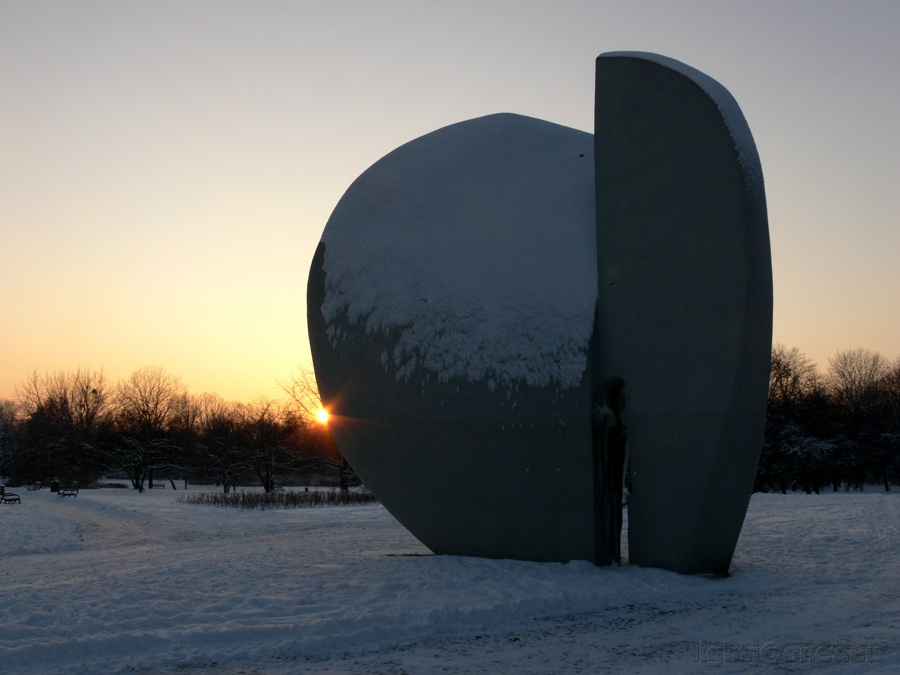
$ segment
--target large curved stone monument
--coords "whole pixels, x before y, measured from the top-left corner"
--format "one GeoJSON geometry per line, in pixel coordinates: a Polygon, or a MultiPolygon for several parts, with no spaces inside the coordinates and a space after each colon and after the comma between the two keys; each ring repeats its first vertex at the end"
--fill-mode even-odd
{"type": "Polygon", "coordinates": [[[403,145],[374,164],[351,185],[334,210],[313,261],[308,286],[308,325],[317,380],[341,452],[391,513],[434,552],[547,561],[586,559],[602,564],[619,561],[623,470],[630,459],[629,562],[688,573],[726,572],[742,525],[761,447],[771,342],[771,271],[762,173],[753,141],[736,102],[720,84],[683,64],[651,54],[617,53],[598,57],[595,136],[517,114],[493,115],[451,125],[403,145]]]}

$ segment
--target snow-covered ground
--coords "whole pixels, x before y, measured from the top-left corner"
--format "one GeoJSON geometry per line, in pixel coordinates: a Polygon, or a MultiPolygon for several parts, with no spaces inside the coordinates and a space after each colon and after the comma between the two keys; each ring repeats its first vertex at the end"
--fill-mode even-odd
{"type": "Polygon", "coordinates": [[[139,493],[129,490],[84,490],[75,498],[21,489],[22,505],[0,505],[0,673],[88,672],[221,673],[364,672],[699,672],[719,665],[734,672],[807,670],[830,660],[876,672],[900,672],[900,493],[754,495],[729,578],[687,577],[659,570],[630,567],[599,569],[587,563],[549,564],[431,555],[379,505],[272,511],[241,511],[176,503],[171,489],[139,493]]]}

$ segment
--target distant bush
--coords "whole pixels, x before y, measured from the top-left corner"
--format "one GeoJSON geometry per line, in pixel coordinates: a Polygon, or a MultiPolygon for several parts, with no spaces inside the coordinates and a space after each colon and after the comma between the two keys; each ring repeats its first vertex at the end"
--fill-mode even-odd
{"type": "Polygon", "coordinates": [[[246,509],[275,509],[296,508],[374,503],[378,500],[369,490],[341,491],[336,490],[304,492],[285,491],[277,492],[228,492],[202,493],[177,497],[176,502],[221,507],[232,507],[246,509]]]}

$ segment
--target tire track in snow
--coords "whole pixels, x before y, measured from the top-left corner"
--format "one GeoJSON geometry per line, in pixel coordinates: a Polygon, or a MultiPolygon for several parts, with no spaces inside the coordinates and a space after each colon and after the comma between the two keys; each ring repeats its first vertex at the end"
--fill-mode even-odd
{"type": "Polygon", "coordinates": [[[58,502],[51,499],[44,500],[42,507],[46,512],[70,523],[85,547],[100,547],[118,546],[131,540],[137,543],[143,538],[144,530],[132,521],[112,516],[100,509],[94,508],[93,504],[83,499],[79,502],[74,498],[61,497],[58,502]]]}

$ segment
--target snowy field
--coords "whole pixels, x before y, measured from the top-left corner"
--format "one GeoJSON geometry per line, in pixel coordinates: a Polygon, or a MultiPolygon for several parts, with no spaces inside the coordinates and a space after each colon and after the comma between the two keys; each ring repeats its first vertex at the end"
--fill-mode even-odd
{"type": "Polygon", "coordinates": [[[0,505],[0,673],[88,672],[225,673],[702,672],[720,667],[731,672],[804,671],[846,661],[842,669],[900,673],[900,492],[754,495],[729,578],[692,577],[633,567],[599,569],[587,563],[545,564],[431,555],[378,505],[271,511],[241,511],[175,503],[173,491],[93,490],[72,498],[19,489],[22,505],[0,505]]]}

